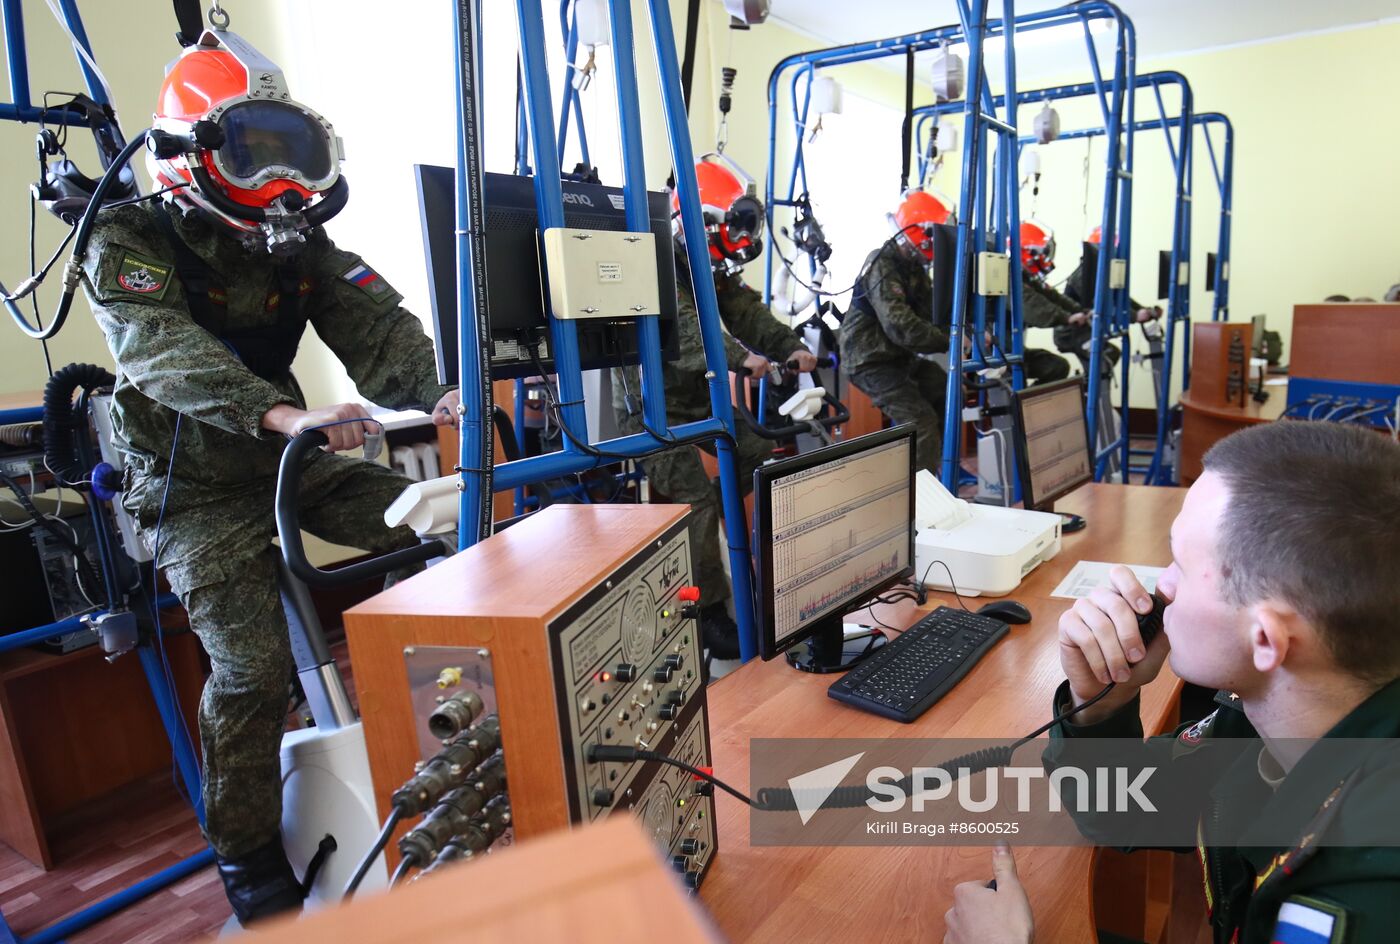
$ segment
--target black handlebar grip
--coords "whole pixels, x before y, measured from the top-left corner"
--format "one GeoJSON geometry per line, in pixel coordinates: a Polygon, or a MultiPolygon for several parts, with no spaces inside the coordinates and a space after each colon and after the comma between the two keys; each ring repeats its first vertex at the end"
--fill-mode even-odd
{"type": "Polygon", "coordinates": [[[383,576],[395,570],[441,556],[443,551],[436,541],[394,551],[381,556],[330,570],[316,568],[306,557],[299,524],[300,476],[305,457],[311,450],[328,444],[328,437],[321,430],[305,430],[289,441],[281,457],[275,500],[275,519],[284,559],[294,575],[309,586],[328,587],[342,586],[370,578],[383,576]]]}

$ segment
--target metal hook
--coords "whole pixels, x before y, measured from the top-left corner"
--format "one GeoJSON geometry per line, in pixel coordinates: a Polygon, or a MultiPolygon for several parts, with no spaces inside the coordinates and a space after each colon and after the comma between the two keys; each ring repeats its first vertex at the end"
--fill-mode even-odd
{"type": "Polygon", "coordinates": [[[211,5],[208,14],[208,19],[211,25],[217,30],[225,30],[229,24],[230,20],[228,13],[222,9],[220,0],[211,0],[211,5]]]}

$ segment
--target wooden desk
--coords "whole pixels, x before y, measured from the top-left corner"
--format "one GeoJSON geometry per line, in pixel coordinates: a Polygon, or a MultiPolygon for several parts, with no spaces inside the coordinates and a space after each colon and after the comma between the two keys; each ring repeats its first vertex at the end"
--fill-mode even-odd
{"type": "Polygon", "coordinates": [[[673,944],[714,944],[718,939],[659,856],[655,846],[630,817],[612,817],[597,824],[564,831],[494,852],[475,862],[460,863],[386,895],[362,896],[351,903],[302,918],[283,919],[252,935],[257,944],[302,944],[307,941],[334,941],[340,944],[388,944],[405,941],[470,941],[474,944],[513,944],[565,940],[579,944],[609,944],[654,938],[673,944]]]}
{"type": "MultiPolygon", "coordinates": [[[[1079,559],[1163,565],[1169,563],[1168,530],[1185,494],[1181,489],[1089,484],[1057,503],[1060,509],[1085,515],[1087,530],[1065,537],[1061,554],[1032,573],[1011,597],[1027,604],[1035,617],[992,650],[952,692],[914,724],[904,725],[840,705],[825,694],[834,677],[808,675],[792,669],[782,660],[749,663],[710,687],[711,732],[715,773],[741,789],[749,790],[749,739],[756,737],[908,737],[1007,738],[1033,729],[1049,718],[1052,694],[1062,679],[1057,653],[1056,621],[1071,601],[1048,598],[1051,591],[1079,559]]],[[[819,848],[754,848],[749,845],[749,810],[740,803],[718,803],[719,852],[700,893],[723,933],[732,941],[941,941],[954,884],[991,877],[990,847],[819,848]]],[[[1017,849],[1019,872],[1034,907],[1038,940],[1068,944],[1094,941],[1092,864],[1096,851],[1088,847],[1017,849]]],[[[1180,682],[1167,671],[1142,692],[1143,723],[1150,734],[1173,726],[1180,682]]],[[[956,605],[950,596],[936,593],[930,605],[956,605]]],[[[908,608],[904,624],[911,622],[915,612],[908,608]]]]}
{"type": "Polygon", "coordinates": [[[1287,384],[1263,387],[1269,394],[1268,400],[1261,404],[1250,398],[1244,408],[1202,403],[1193,398],[1189,389],[1182,394],[1183,419],[1180,466],[1181,484],[1190,485],[1202,472],[1201,458],[1215,442],[1236,431],[1251,425],[1277,420],[1287,406],[1287,384]]]}

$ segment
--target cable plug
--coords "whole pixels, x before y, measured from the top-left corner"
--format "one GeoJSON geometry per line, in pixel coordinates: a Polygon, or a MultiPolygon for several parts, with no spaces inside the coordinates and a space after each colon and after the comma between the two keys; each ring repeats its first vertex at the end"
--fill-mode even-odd
{"type": "Polygon", "coordinates": [[[628,417],[635,417],[641,414],[642,410],[641,400],[637,395],[629,393],[624,396],[624,402],[628,417]]]}

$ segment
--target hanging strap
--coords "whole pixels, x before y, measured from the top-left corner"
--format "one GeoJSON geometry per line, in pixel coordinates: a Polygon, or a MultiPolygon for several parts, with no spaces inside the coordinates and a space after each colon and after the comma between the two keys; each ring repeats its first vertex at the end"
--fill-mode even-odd
{"type": "Polygon", "coordinates": [[[913,113],[913,100],[915,69],[914,52],[910,48],[906,53],[906,80],[905,111],[901,135],[902,150],[901,159],[901,178],[900,191],[902,195],[908,188],[910,174],[913,113]]]}
{"type": "Polygon", "coordinates": [[[687,13],[684,57],[681,69],[681,78],[684,104],[687,115],[689,114],[693,81],[694,66],[701,0],[689,0],[687,13]]]}
{"type": "Polygon", "coordinates": [[[173,7],[179,29],[174,36],[181,47],[188,47],[197,42],[203,31],[204,25],[203,15],[199,0],[173,0],[173,7]]]}

